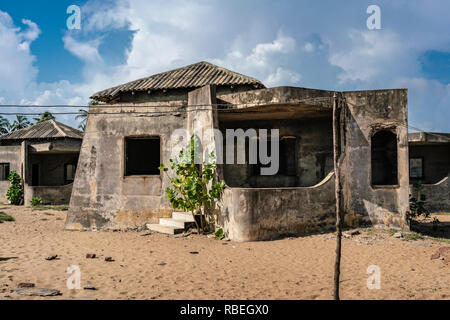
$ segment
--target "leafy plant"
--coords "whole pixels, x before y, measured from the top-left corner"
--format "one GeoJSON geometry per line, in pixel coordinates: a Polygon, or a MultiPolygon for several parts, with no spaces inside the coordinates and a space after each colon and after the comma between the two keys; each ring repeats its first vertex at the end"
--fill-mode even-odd
{"type": "Polygon", "coordinates": [[[430,214],[428,210],[425,207],[426,200],[426,196],[422,194],[422,191],[423,187],[421,181],[418,181],[413,183],[413,194],[410,195],[409,202],[410,206],[410,210],[407,215],[409,221],[413,220],[415,218],[419,217],[423,215],[426,218],[428,218],[430,214]]]}
{"type": "Polygon", "coordinates": [[[215,233],[215,235],[219,240],[223,240],[226,237],[224,232],[222,228],[218,229],[215,233]]]}
{"type": "Polygon", "coordinates": [[[23,187],[21,183],[21,179],[19,175],[16,171],[12,170],[10,174],[8,178],[8,179],[10,183],[11,184],[6,196],[12,205],[22,205],[24,200],[24,194],[23,187]]]}
{"type": "Polygon", "coordinates": [[[10,132],[11,128],[11,124],[10,124],[8,119],[2,116],[0,116],[0,135],[6,134],[10,132]]]}
{"type": "Polygon", "coordinates": [[[83,131],[85,130],[85,127],[86,125],[89,112],[90,111],[88,111],[84,109],[79,109],[79,113],[75,118],[76,120],[80,120],[80,122],[78,128],[83,131]]]}
{"type": "Polygon", "coordinates": [[[44,121],[51,120],[55,120],[55,118],[51,112],[47,111],[46,111],[39,115],[41,116],[33,119],[37,122],[35,123],[40,123],[44,121]]]}
{"type": "Polygon", "coordinates": [[[210,211],[215,201],[220,199],[225,186],[223,182],[216,182],[216,164],[213,160],[214,154],[210,153],[208,161],[201,164],[195,164],[200,162],[198,158],[198,143],[197,138],[192,137],[187,147],[181,150],[177,158],[169,160],[170,164],[166,165],[162,164],[159,169],[168,175],[172,186],[166,189],[167,198],[174,209],[180,209],[187,212],[192,212],[198,232],[203,232],[214,224],[210,211]],[[169,168],[176,174],[173,178],[168,174],[169,168]]]}
{"type": "Polygon", "coordinates": [[[31,125],[31,123],[26,116],[21,115],[17,115],[16,118],[10,127],[10,131],[14,131],[22,129],[27,127],[31,125]]]}
{"type": "Polygon", "coordinates": [[[36,206],[41,205],[42,203],[42,198],[40,197],[33,197],[30,203],[32,207],[33,205],[33,207],[36,206]]]}

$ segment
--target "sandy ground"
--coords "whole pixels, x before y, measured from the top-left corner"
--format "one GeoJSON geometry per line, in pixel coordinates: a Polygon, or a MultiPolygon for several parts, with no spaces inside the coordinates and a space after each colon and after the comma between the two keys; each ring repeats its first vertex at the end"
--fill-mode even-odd
{"type": "MultiPolygon", "coordinates": [[[[332,299],[332,292],[335,240],[332,234],[325,234],[266,242],[241,243],[220,241],[204,236],[191,235],[185,238],[176,238],[159,234],[141,236],[135,232],[72,232],[63,230],[66,211],[39,211],[28,208],[0,205],[0,210],[12,215],[17,221],[0,223],[0,299],[43,299],[38,297],[23,297],[10,290],[23,282],[35,283],[36,287],[58,289],[63,295],[46,299],[332,299]],[[67,290],[66,282],[69,276],[65,269],[72,265],[78,265],[81,271],[81,290],[67,290]],[[51,254],[56,254],[61,258],[49,262],[44,258],[51,254]],[[94,285],[98,291],[82,290],[85,285],[94,285]],[[86,260],[86,253],[95,253],[99,258],[86,260]],[[112,256],[115,262],[105,262],[104,257],[112,256]]],[[[428,240],[411,242],[394,238],[386,232],[364,233],[343,241],[343,251],[341,297],[345,299],[450,299],[450,264],[440,260],[431,260],[430,256],[439,248],[450,244],[428,240]],[[381,289],[369,290],[366,285],[369,265],[378,265],[381,271],[381,289]]],[[[440,221],[450,221],[450,216],[439,216],[440,221]]]]}

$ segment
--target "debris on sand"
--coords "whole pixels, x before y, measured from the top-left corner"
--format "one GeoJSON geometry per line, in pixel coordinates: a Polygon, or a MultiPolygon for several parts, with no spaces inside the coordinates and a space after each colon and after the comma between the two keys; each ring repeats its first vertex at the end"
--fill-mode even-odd
{"type": "Polygon", "coordinates": [[[12,292],[14,292],[20,295],[29,296],[40,296],[44,297],[53,296],[57,296],[62,295],[60,291],[55,289],[39,288],[31,287],[33,288],[24,288],[12,289],[12,292]]]}
{"type": "Polygon", "coordinates": [[[50,255],[46,257],[45,260],[51,261],[52,260],[58,259],[58,255],[50,255]]]}
{"type": "Polygon", "coordinates": [[[34,288],[35,286],[35,284],[33,283],[19,283],[18,286],[18,288],[34,288]]]}
{"type": "Polygon", "coordinates": [[[105,257],[105,261],[108,262],[114,262],[115,260],[111,257],[105,257]]]}
{"type": "Polygon", "coordinates": [[[190,236],[192,234],[189,230],[188,232],[185,232],[174,235],[174,238],[181,238],[190,236]]]}
{"type": "Polygon", "coordinates": [[[90,253],[86,254],[86,258],[89,259],[95,259],[96,258],[96,254],[91,254],[93,253],[89,254],[90,253]]]}
{"type": "Polygon", "coordinates": [[[85,290],[90,290],[94,291],[98,289],[97,288],[91,285],[87,285],[82,288],[85,290]]]}
{"type": "Polygon", "coordinates": [[[450,260],[450,247],[440,247],[431,257],[432,260],[437,259],[444,258],[440,260],[450,260]]]}
{"type": "Polygon", "coordinates": [[[397,232],[393,234],[394,239],[395,238],[399,238],[399,239],[403,238],[403,234],[401,232],[397,232]]]}

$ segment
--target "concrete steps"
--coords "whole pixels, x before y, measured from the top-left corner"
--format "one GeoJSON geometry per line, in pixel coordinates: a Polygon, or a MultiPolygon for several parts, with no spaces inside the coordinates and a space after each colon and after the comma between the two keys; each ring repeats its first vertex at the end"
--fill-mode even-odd
{"type": "Polygon", "coordinates": [[[147,224],[147,228],[152,231],[172,235],[178,234],[183,232],[190,227],[195,226],[195,221],[191,213],[175,211],[172,214],[172,218],[159,218],[159,224],[147,224]]]}
{"type": "Polygon", "coordinates": [[[147,224],[147,228],[152,231],[156,232],[161,233],[172,235],[178,234],[184,232],[184,228],[179,228],[171,226],[164,225],[158,224],[147,224]]]}
{"type": "Polygon", "coordinates": [[[195,223],[194,219],[191,213],[176,211],[175,210],[172,214],[172,218],[178,220],[183,220],[187,222],[191,222],[195,223]]]}

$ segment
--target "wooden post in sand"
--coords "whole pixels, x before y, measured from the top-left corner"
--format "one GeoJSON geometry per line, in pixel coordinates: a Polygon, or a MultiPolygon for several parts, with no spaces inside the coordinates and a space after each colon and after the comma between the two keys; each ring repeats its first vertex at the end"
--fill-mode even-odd
{"type": "Polygon", "coordinates": [[[339,115],[340,111],[340,100],[338,95],[335,91],[333,102],[333,139],[334,161],[335,185],[336,211],[336,232],[337,236],[336,249],[335,261],[334,280],[334,299],[339,300],[340,265],[341,257],[342,224],[341,207],[341,190],[342,190],[340,178],[340,137],[339,133],[341,128],[340,127],[340,119],[339,115]]]}

